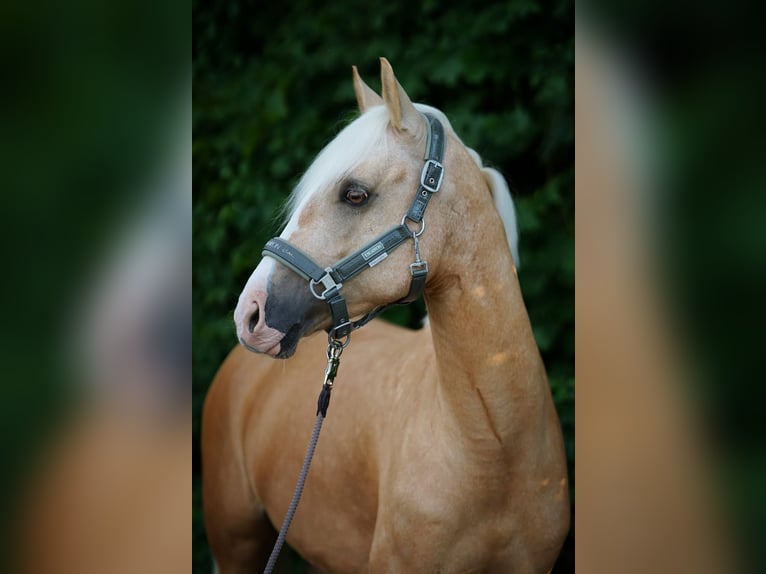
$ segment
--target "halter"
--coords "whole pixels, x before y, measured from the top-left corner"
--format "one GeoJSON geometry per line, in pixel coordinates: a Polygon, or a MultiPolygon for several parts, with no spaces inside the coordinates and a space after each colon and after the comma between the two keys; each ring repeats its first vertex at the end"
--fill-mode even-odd
{"type": "Polygon", "coordinates": [[[330,308],[333,324],[328,330],[328,336],[332,342],[345,338],[344,346],[348,343],[352,330],[356,330],[393,305],[406,304],[416,300],[423,292],[428,272],[428,263],[420,259],[419,237],[425,230],[424,212],[432,195],[440,190],[445,170],[441,164],[445,148],[444,128],[440,121],[432,114],[423,114],[428,127],[425,161],[416,195],[408,211],[403,217],[399,225],[377,237],[360,249],[333,265],[323,268],[309,256],[288,242],[278,237],[268,241],[264,247],[262,255],[271,257],[288,267],[309,282],[309,288],[313,296],[326,302],[330,308]],[[410,265],[411,281],[408,294],[396,302],[378,307],[357,321],[350,321],[346,302],[340,291],[345,283],[363,271],[380,263],[396,248],[410,238],[414,239],[415,261],[410,265]],[[420,225],[420,229],[413,231],[407,226],[407,220],[420,225]]]}

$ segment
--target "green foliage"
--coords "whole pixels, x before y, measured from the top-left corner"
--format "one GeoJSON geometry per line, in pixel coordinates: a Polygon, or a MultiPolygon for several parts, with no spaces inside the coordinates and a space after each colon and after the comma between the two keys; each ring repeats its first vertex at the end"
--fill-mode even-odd
{"type": "MultiPolygon", "coordinates": [[[[372,88],[380,88],[378,58],[386,55],[413,100],[442,108],[465,143],[477,150],[485,161],[501,170],[512,186],[519,217],[522,289],[564,429],[571,480],[574,476],[574,239],[573,2],[542,3],[534,0],[485,1],[447,9],[432,0],[419,3],[392,2],[375,3],[340,0],[321,5],[304,0],[276,3],[249,3],[236,0],[215,0],[194,5],[193,114],[194,205],[193,210],[194,264],[193,297],[195,445],[203,397],[219,363],[236,342],[231,317],[240,290],[260,258],[260,247],[278,230],[280,206],[312,159],[356,111],[350,67],[355,64],[372,88]]],[[[208,572],[210,564],[197,499],[194,503],[195,572],[208,572]]],[[[424,307],[420,304],[398,310],[388,318],[402,324],[417,325],[424,307]]],[[[556,571],[573,569],[573,551],[570,539],[556,571]]],[[[199,487],[199,456],[195,453],[195,489],[199,487]]]]}

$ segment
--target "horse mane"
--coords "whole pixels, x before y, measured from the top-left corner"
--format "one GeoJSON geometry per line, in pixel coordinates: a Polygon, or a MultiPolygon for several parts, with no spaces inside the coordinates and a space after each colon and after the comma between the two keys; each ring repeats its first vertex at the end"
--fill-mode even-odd
{"type": "Polygon", "coordinates": [[[518,251],[518,229],[515,208],[508,184],[500,172],[495,169],[489,167],[485,167],[481,166],[481,171],[490,188],[497,211],[500,216],[504,226],[510,250],[512,254],[516,268],[520,268],[520,257],[518,251]]]}
{"type": "MultiPolygon", "coordinates": [[[[313,192],[329,182],[339,181],[367,157],[386,142],[385,134],[388,123],[388,114],[385,106],[381,105],[369,109],[343,129],[319,154],[305,173],[288,199],[286,207],[288,221],[301,205],[313,192]]],[[[476,151],[463,144],[476,163],[489,187],[497,211],[504,225],[506,236],[516,267],[520,266],[518,247],[518,229],[515,209],[508,184],[500,172],[483,164],[481,157],[476,151]]],[[[442,111],[423,104],[414,104],[419,111],[433,114],[454,134],[451,124],[442,111]]]]}

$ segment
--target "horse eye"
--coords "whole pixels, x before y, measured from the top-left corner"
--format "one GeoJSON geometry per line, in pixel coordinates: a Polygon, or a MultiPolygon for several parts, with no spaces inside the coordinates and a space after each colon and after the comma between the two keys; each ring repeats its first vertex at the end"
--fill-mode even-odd
{"type": "Polygon", "coordinates": [[[350,205],[356,206],[360,206],[365,204],[368,200],[368,192],[360,187],[354,186],[350,186],[345,189],[344,194],[344,201],[350,205]]]}

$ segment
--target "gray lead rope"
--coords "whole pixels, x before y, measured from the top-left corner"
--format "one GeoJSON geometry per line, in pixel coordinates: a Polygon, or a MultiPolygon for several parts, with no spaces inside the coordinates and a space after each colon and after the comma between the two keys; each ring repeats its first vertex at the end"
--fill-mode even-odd
{"type": "Polygon", "coordinates": [[[317,416],[311,439],[306,453],[293,496],[276,542],[263,574],[271,574],[273,570],[286,538],[286,535],[292,521],[303,491],[305,482],[314,452],[325,416],[320,412],[317,416]]]}
{"type": "Polygon", "coordinates": [[[279,555],[286,539],[286,535],[294,516],[304,488],[305,482],[327,411],[334,382],[338,370],[340,357],[345,345],[336,339],[329,338],[327,353],[327,364],[322,389],[318,398],[317,415],[313,431],[288,511],[283,521],[277,540],[264,570],[264,574],[271,574],[276,564],[279,555]]]}

